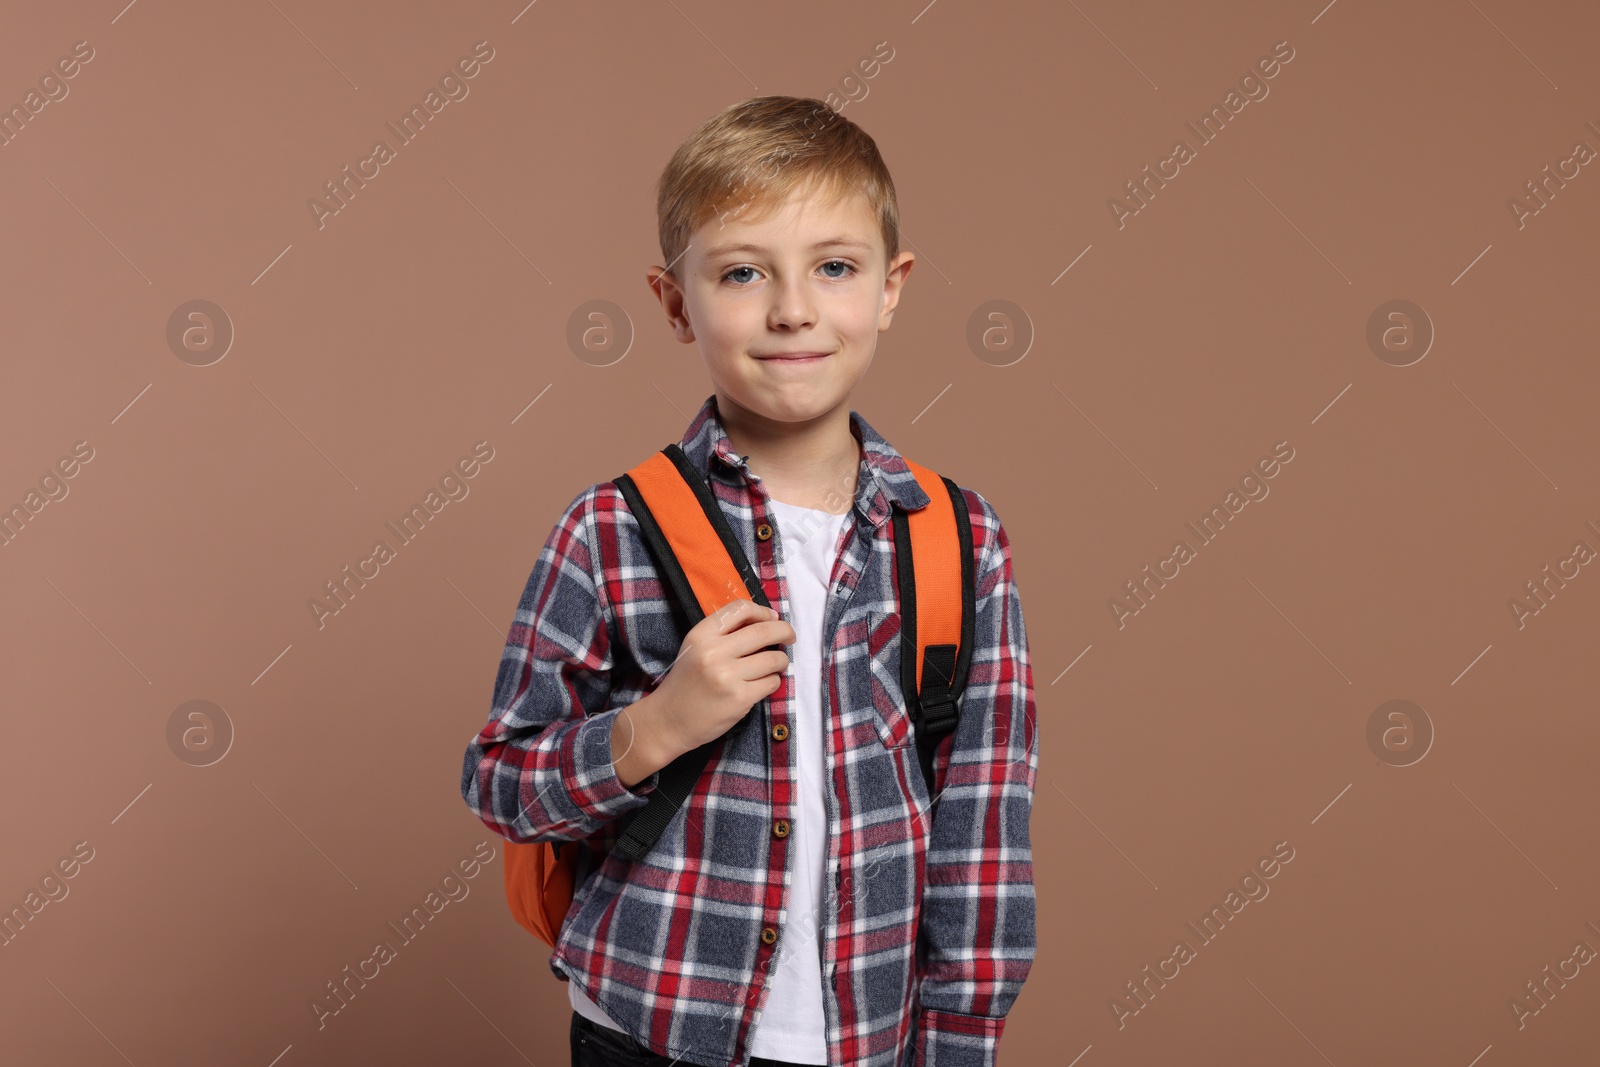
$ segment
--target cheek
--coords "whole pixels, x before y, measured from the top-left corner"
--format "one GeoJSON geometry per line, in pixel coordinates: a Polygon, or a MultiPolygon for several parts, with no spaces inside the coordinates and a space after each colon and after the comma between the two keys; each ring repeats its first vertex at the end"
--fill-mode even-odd
{"type": "Polygon", "coordinates": [[[707,327],[705,335],[720,347],[732,347],[743,348],[751,337],[763,331],[764,325],[763,313],[752,301],[718,300],[714,298],[702,303],[701,310],[702,321],[707,327]]]}
{"type": "Polygon", "coordinates": [[[839,309],[835,319],[838,330],[845,335],[867,339],[876,334],[881,310],[881,293],[877,293],[865,300],[853,301],[847,306],[839,309]]]}

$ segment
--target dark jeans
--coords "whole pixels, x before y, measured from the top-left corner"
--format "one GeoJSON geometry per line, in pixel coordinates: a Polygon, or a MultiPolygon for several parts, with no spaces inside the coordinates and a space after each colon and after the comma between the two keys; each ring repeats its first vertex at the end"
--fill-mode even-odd
{"type": "MultiPolygon", "coordinates": [[[[627,1034],[596,1023],[574,1010],[570,1027],[572,1067],[693,1067],[685,1061],[655,1053],[627,1034]]],[[[750,1067],[812,1067],[790,1062],[755,1056],[750,1062],[750,1067]]]]}

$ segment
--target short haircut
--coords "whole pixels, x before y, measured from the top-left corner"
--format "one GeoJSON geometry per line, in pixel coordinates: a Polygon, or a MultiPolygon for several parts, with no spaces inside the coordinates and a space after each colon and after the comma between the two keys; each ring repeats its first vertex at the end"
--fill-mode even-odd
{"type": "Polygon", "coordinates": [[[842,117],[820,99],[767,95],[734,103],[706,121],[681,144],[660,176],[656,190],[659,237],[665,267],[673,269],[695,230],[712,217],[751,219],[778,206],[792,194],[819,190],[830,203],[839,203],[853,194],[864,195],[877,217],[889,261],[898,253],[898,209],[893,181],[873,139],[855,123],[842,117]]]}

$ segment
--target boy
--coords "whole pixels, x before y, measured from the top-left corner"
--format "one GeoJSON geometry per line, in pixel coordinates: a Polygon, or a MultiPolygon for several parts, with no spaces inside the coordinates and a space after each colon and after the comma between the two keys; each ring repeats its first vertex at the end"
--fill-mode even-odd
{"type": "Polygon", "coordinates": [[[513,841],[581,841],[573,901],[549,964],[569,989],[573,1064],[989,1066],[1036,949],[1029,823],[1038,756],[1031,665],[1005,530],[986,499],[966,487],[977,585],[972,655],[958,726],[936,750],[934,799],[923,782],[900,679],[892,507],[915,511],[930,500],[900,455],[849,404],[915,260],[899,248],[895,188],[871,137],[815,99],[763,97],[730,106],[681,145],[659,180],[657,208],[664,262],[646,273],[679,341],[698,344],[715,387],[679,443],[705,480],[780,616],[748,599],[735,600],[681,635],[632,513],[612,483],[593,484],[570,503],[548,539],[524,591],[498,673],[490,719],[465,752],[462,795],[487,826],[513,841]],[[638,863],[610,853],[631,811],[644,805],[674,757],[721,737],[697,789],[638,863]]]}

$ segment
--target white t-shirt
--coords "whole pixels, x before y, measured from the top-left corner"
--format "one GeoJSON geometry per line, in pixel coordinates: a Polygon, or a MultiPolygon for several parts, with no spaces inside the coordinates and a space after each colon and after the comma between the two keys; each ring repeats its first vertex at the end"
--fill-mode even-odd
{"type": "MultiPolygon", "coordinates": [[[[789,601],[786,617],[796,631],[790,670],[795,695],[787,745],[794,746],[795,807],[790,819],[790,881],[777,958],[761,1013],[754,1024],[749,1043],[749,1055],[801,1063],[826,1064],[827,1055],[821,944],[828,827],[824,790],[828,788],[823,731],[822,629],[836,547],[851,511],[839,515],[771,500],[778,528],[789,601]]],[[[624,1030],[573,982],[568,982],[569,999],[575,1012],[616,1030],[624,1030]]]]}

